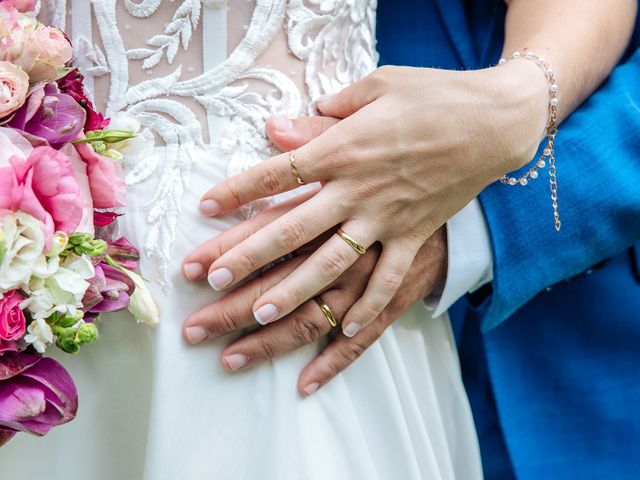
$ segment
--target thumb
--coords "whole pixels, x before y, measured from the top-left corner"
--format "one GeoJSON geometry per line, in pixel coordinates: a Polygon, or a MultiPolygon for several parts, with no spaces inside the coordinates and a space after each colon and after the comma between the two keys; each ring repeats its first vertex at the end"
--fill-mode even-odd
{"type": "Polygon", "coordinates": [[[381,95],[388,69],[380,68],[379,69],[360,80],[348,86],[334,95],[324,95],[316,100],[316,105],[318,110],[324,115],[343,119],[353,114],[375,100],[381,95]]]}
{"type": "Polygon", "coordinates": [[[301,147],[322,134],[335,124],[339,122],[337,118],[318,116],[309,116],[290,119],[283,117],[270,117],[266,123],[266,130],[268,136],[280,151],[290,151],[301,147]]]}

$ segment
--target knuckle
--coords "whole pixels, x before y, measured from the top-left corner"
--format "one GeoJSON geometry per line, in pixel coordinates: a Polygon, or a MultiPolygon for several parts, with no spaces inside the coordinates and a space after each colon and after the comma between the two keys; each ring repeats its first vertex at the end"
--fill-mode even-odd
{"type": "Polygon", "coordinates": [[[292,325],[292,338],[296,343],[301,345],[311,343],[319,338],[323,333],[320,327],[312,320],[308,317],[304,316],[295,320],[292,325]]]}
{"type": "Polygon", "coordinates": [[[348,268],[349,264],[344,255],[339,252],[331,250],[321,256],[318,263],[318,267],[322,275],[326,278],[337,278],[348,268]]]}
{"type": "Polygon", "coordinates": [[[217,316],[216,322],[214,322],[214,326],[215,330],[219,333],[227,333],[235,331],[239,329],[238,321],[235,316],[229,310],[225,309],[221,309],[217,316]]]}
{"type": "Polygon", "coordinates": [[[402,284],[403,280],[403,276],[396,273],[387,273],[382,276],[381,286],[385,293],[394,293],[399,289],[402,284]]]}
{"type": "Polygon", "coordinates": [[[280,232],[280,243],[282,246],[290,251],[299,247],[304,244],[305,234],[305,229],[298,221],[290,221],[284,226],[280,232]]]}
{"type": "Polygon", "coordinates": [[[262,173],[261,181],[263,190],[267,193],[271,194],[279,191],[281,186],[281,182],[280,178],[273,170],[269,169],[265,169],[262,173]]]}
{"type": "Polygon", "coordinates": [[[228,195],[231,198],[235,205],[239,205],[243,204],[242,197],[240,193],[239,186],[236,179],[233,177],[226,183],[228,195]]]}
{"type": "Polygon", "coordinates": [[[375,319],[385,307],[385,303],[379,300],[367,299],[361,306],[360,313],[363,320],[369,322],[375,319]]]}
{"type": "Polygon", "coordinates": [[[349,364],[354,362],[356,360],[363,354],[367,347],[361,341],[355,340],[347,342],[341,352],[343,357],[349,364]]]}
{"type": "Polygon", "coordinates": [[[258,335],[257,340],[256,349],[257,349],[256,353],[259,358],[268,360],[269,359],[273,359],[275,356],[275,350],[273,346],[270,341],[266,338],[258,335]]]}
{"type": "Polygon", "coordinates": [[[240,266],[243,271],[250,272],[254,271],[257,267],[257,261],[253,254],[246,252],[238,252],[235,259],[232,264],[240,266]]]}

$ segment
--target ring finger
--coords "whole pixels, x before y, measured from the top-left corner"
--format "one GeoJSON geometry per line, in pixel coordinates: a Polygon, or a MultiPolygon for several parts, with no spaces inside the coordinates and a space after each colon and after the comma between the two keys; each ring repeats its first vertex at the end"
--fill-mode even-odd
{"type": "MultiPolygon", "coordinates": [[[[268,360],[313,342],[327,335],[332,331],[338,331],[339,326],[334,328],[316,300],[309,300],[280,321],[255,331],[239,339],[227,347],[222,354],[222,363],[225,368],[232,371],[245,369],[263,361],[268,360]]],[[[321,302],[327,305],[335,318],[339,322],[352,304],[357,300],[358,293],[352,290],[332,289],[322,294],[319,298],[321,302]]]]}

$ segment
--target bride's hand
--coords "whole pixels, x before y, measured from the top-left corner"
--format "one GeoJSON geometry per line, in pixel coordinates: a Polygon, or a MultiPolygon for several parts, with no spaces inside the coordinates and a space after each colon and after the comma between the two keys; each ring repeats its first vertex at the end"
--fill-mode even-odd
{"type": "MultiPolygon", "coordinates": [[[[383,68],[332,97],[317,103],[323,115],[346,118],[295,152],[295,162],[300,177],[307,182],[324,182],[320,192],[236,245],[218,258],[213,256],[208,278],[214,289],[225,289],[235,286],[252,272],[298,248],[337,226],[366,249],[378,241],[382,244],[382,252],[364,294],[344,316],[343,331],[350,337],[376,318],[397,292],[421,245],[449,218],[463,207],[485,187],[505,173],[524,165],[534,154],[546,123],[548,85],[533,62],[511,62],[499,68],[463,72],[401,67],[383,68]]],[[[253,310],[257,321],[265,325],[284,317],[339,278],[360,256],[340,235],[333,235],[286,278],[273,285],[255,301],[253,310]]],[[[206,215],[222,215],[248,202],[298,187],[287,154],[282,154],[216,186],[203,196],[201,210],[206,215]]]]}
{"type": "MultiPolygon", "coordinates": [[[[303,369],[298,382],[298,389],[303,396],[312,394],[359,358],[405,310],[443,283],[447,266],[446,234],[444,226],[421,247],[401,289],[371,325],[358,336],[350,338],[337,333],[314,300],[307,301],[279,321],[248,333],[233,342],[222,353],[221,360],[223,367],[230,371],[241,371],[328,336],[332,339],[325,349],[303,369]]],[[[184,325],[185,338],[192,344],[221,337],[255,325],[251,307],[263,292],[280,282],[305,260],[314,249],[313,244],[302,249],[298,257],[285,261],[230,293],[220,300],[191,315],[184,325]]],[[[321,301],[330,307],[338,322],[361,296],[373,271],[379,255],[379,247],[373,247],[364,255],[321,295],[321,301]]],[[[208,242],[205,250],[223,252],[266,222],[283,211],[266,212],[262,217],[239,225],[208,242]]]]}

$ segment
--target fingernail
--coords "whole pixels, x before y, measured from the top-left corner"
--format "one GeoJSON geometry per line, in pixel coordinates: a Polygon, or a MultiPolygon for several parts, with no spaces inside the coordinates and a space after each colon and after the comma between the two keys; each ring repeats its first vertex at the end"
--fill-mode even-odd
{"type": "Polygon", "coordinates": [[[209,335],[208,331],[204,328],[199,326],[194,326],[186,328],[186,336],[188,341],[193,345],[198,344],[205,340],[209,335]]]}
{"type": "Polygon", "coordinates": [[[230,285],[233,281],[233,274],[229,269],[225,268],[220,268],[210,273],[208,277],[208,281],[213,289],[219,291],[230,285]]]}
{"type": "Polygon", "coordinates": [[[211,199],[207,199],[200,202],[199,208],[201,213],[206,216],[215,216],[221,209],[220,204],[216,201],[211,199]]]}
{"type": "Polygon", "coordinates": [[[235,371],[240,369],[247,365],[248,359],[245,355],[241,354],[232,354],[224,357],[224,359],[231,370],[235,371]]]}
{"type": "Polygon", "coordinates": [[[319,96],[316,100],[316,104],[325,102],[325,101],[329,100],[332,96],[333,95],[326,94],[319,96]]]}
{"type": "Polygon", "coordinates": [[[343,331],[344,335],[348,337],[352,337],[358,333],[362,327],[362,325],[354,322],[346,326],[343,331]]]}
{"type": "Polygon", "coordinates": [[[317,391],[320,385],[318,382],[313,382],[305,387],[304,390],[304,391],[307,395],[311,395],[317,391]]]}
{"type": "Polygon", "coordinates": [[[184,273],[186,277],[190,280],[196,280],[203,276],[204,272],[204,269],[200,263],[188,263],[184,265],[184,273]]]}
{"type": "Polygon", "coordinates": [[[278,116],[273,118],[274,126],[275,126],[275,130],[280,133],[283,133],[292,129],[293,127],[291,120],[285,117],[281,116],[278,116]]]}
{"type": "Polygon", "coordinates": [[[264,305],[254,312],[254,316],[257,322],[264,325],[273,321],[279,316],[279,312],[276,306],[271,304],[264,305]]]}

